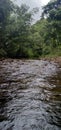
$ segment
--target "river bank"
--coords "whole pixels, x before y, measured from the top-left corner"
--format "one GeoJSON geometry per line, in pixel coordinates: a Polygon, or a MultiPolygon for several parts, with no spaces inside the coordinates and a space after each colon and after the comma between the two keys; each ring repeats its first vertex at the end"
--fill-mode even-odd
{"type": "Polygon", "coordinates": [[[61,65],[61,56],[57,57],[45,57],[41,58],[41,60],[50,61],[52,61],[61,65]]]}
{"type": "MultiPolygon", "coordinates": [[[[61,65],[61,56],[52,57],[46,56],[48,57],[44,57],[32,59],[27,58],[29,59],[25,58],[19,59],[21,58],[17,59],[15,58],[13,59],[20,60],[41,60],[48,61],[52,61],[61,65]]],[[[0,58],[0,61],[7,60],[5,59],[10,60],[11,60],[12,62],[13,58],[6,58],[2,57],[4,58],[0,58]]]]}

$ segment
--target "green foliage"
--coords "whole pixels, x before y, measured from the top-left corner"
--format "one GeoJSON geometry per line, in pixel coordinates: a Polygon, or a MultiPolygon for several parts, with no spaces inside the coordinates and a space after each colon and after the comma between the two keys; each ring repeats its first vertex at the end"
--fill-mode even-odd
{"type": "Polygon", "coordinates": [[[52,11],[52,15],[51,16],[55,17],[53,16],[55,15],[54,11],[55,11],[59,8],[61,7],[61,0],[51,0],[50,3],[49,1],[47,5],[43,7],[43,11],[42,16],[43,18],[46,14],[47,17],[50,17],[50,14],[52,11]]]}
{"type": "Polygon", "coordinates": [[[4,51],[5,50],[6,36],[6,26],[8,23],[9,17],[11,13],[13,10],[13,5],[11,1],[9,0],[0,0],[0,50],[2,47],[4,51]]]}
{"type": "Polygon", "coordinates": [[[55,1],[51,1],[45,6],[44,6],[42,15],[43,17],[46,16],[47,21],[46,30],[46,34],[44,38],[44,41],[46,45],[47,43],[50,47],[51,48],[54,50],[54,48],[58,48],[58,47],[61,43],[61,0],[53,0],[55,1]]]}
{"type": "Polygon", "coordinates": [[[0,58],[5,57],[7,57],[7,55],[6,51],[2,48],[0,50],[0,58]]]}
{"type": "Polygon", "coordinates": [[[19,7],[15,5],[9,0],[1,0],[0,3],[0,11],[1,9],[0,15],[0,19],[1,17],[0,22],[0,48],[4,48],[2,49],[5,50],[7,52],[7,56],[10,57],[14,57],[18,56],[17,57],[21,56],[22,57],[26,55],[26,52],[28,53],[31,51],[29,49],[29,52],[28,52],[24,50],[26,50],[25,48],[25,44],[28,44],[25,42],[28,42],[28,38],[30,30],[30,25],[32,18],[32,13],[27,10],[30,8],[25,5],[21,5],[23,6],[19,7]],[[17,53],[20,52],[20,54],[17,53]],[[23,52],[22,50],[23,48],[23,52]],[[19,51],[20,50],[22,51],[19,51]]]}
{"type": "Polygon", "coordinates": [[[45,6],[43,8],[42,18],[33,25],[31,25],[32,17],[33,14],[37,12],[37,9],[35,9],[30,12],[28,7],[25,5],[21,5],[21,7],[18,6],[13,4],[14,3],[10,0],[0,0],[0,57],[20,58],[38,58],[42,56],[55,55],[61,55],[61,0],[56,0],[52,1],[52,0],[45,6]],[[53,49],[53,53],[52,51],[53,49]]]}

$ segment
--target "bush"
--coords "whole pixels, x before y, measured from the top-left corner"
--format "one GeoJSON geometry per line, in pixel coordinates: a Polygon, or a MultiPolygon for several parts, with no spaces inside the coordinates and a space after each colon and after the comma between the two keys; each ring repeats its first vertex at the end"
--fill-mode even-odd
{"type": "Polygon", "coordinates": [[[6,51],[2,48],[0,50],[0,58],[5,57],[7,57],[7,55],[6,51]]]}

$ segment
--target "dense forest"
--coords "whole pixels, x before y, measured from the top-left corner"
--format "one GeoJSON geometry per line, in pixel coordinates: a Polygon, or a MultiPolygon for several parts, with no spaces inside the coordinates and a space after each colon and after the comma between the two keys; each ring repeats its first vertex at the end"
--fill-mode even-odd
{"type": "Polygon", "coordinates": [[[61,0],[51,0],[48,4],[43,7],[42,8],[42,12],[41,19],[36,23],[32,25],[32,17],[37,11],[37,9],[33,9],[32,11],[29,11],[29,7],[28,7],[25,5],[21,5],[21,7],[18,7],[20,6],[14,4],[11,0],[0,0],[0,59],[1,57],[12,58],[38,58],[46,56],[60,56],[61,54],[61,0]]]}

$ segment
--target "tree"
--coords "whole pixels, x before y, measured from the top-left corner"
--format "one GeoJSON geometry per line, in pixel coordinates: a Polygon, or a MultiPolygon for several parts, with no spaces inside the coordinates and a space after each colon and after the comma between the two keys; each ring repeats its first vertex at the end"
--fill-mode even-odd
{"type": "MultiPolygon", "coordinates": [[[[9,17],[11,13],[13,10],[13,3],[9,0],[0,0],[0,50],[4,49],[2,50],[4,50],[5,46],[5,42],[6,38],[5,35],[6,37],[6,26],[8,22],[9,17]]],[[[3,51],[2,51],[2,52],[3,52],[3,51]]]]}
{"type": "Polygon", "coordinates": [[[54,17],[53,13],[54,15],[53,11],[55,11],[59,8],[61,7],[61,0],[50,0],[52,1],[48,2],[48,4],[42,8],[43,10],[42,16],[44,17],[46,15],[48,17],[50,17],[51,10],[52,12],[52,16],[54,17]]]}
{"type": "Polygon", "coordinates": [[[47,5],[43,7],[43,11],[42,16],[44,17],[45,15],[48,22],[47,26],[46,27],[46,34],[45,41],[49,43],[52,43],[50,44],[54,47],[57,47],[60,43],[61,45],[61,35],[60,37],[61,33],[61,0],[53,0],[55,1],[50,1],[47,5]]]}
{"type": "Polygon", "coordinates": [[[27,46],[27,43],[29,47],[29,41],[30,27],[33,13],[35,12],[31,11],[32,12],[28,11],[29,9],[29,7],[25,5],[21,5],[21,7],[20,7],[16,5],[14,5],[14,3],[9,0],[1,0],[0,3],[0,51],[3,52],[2,49],[7,53],[7,56],[12,57],[19,57],[21,56],[22,58],[22,54],[24,56],[23,52],[24,53],[26,51],[24,51],[27,46]]]}
{"type": "Polygon", "coordinates": [[[28,43],[28,37],[30,33],[30,28],[32,17],[32,13],[28,11],[29,7],[25,5],[21,5],[21,7],[16,6],[16,8],[15,12],[11,18],[10,21],[9,25],[7,27],[7,31],[9,35],[8,36],[8,40],[9,38],[7,45],[7,52],[9,56],[13,56],[13,54],[11,53],[15,51],[13,50],[16,50],[15,53],[14,57],[15,56],[16,57],[22,57],[25,55],[23,54],[26,47],[28,43]],[[11,52],[12,46],[13,44],[13,49],[11,52]]]}

